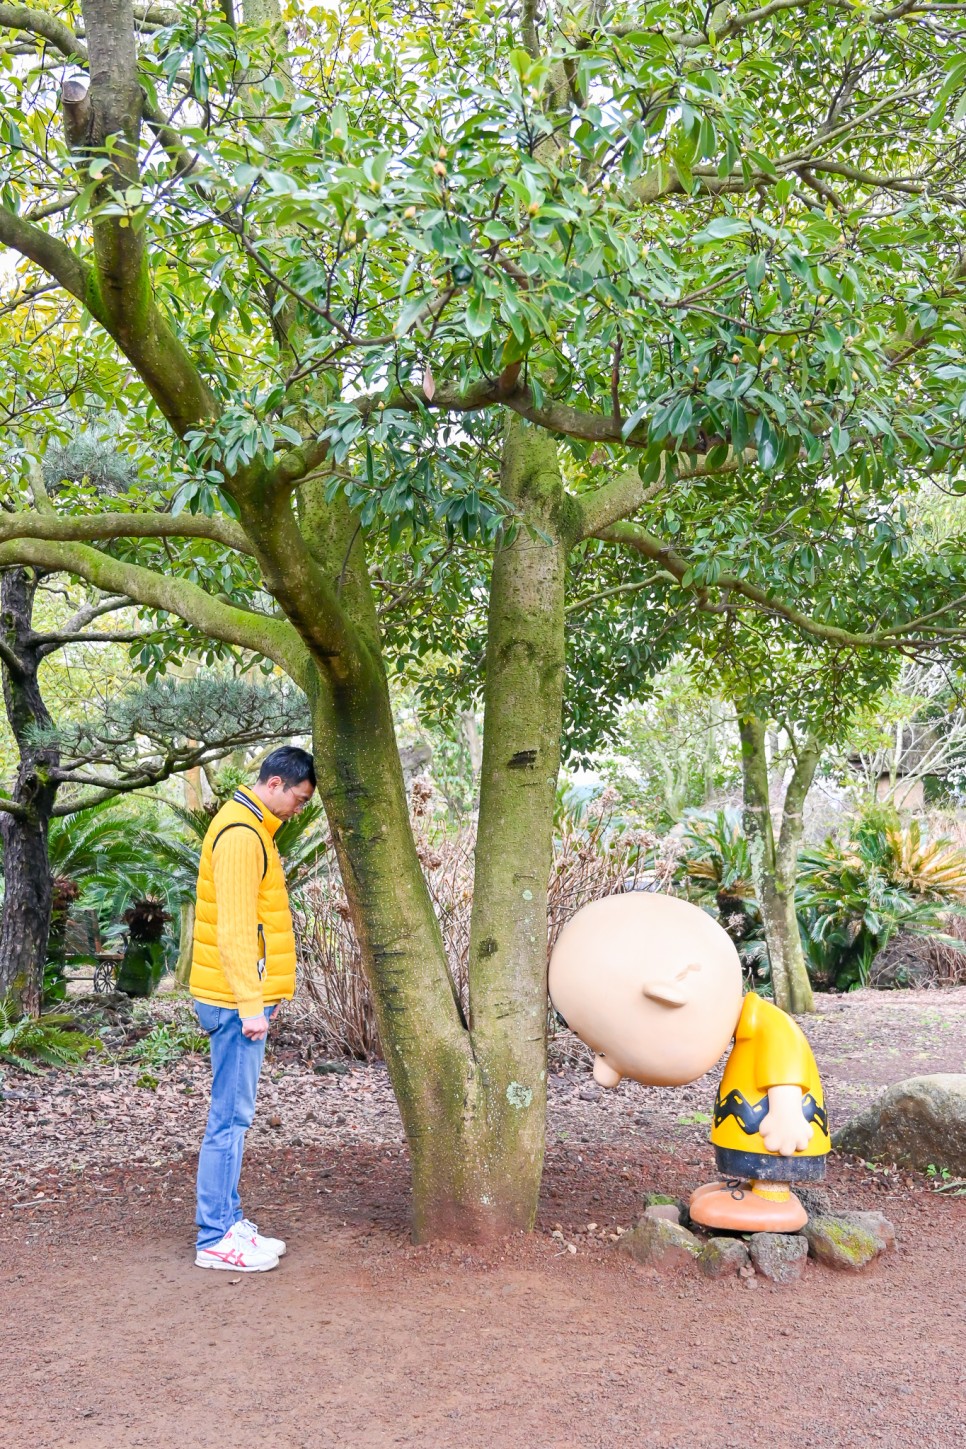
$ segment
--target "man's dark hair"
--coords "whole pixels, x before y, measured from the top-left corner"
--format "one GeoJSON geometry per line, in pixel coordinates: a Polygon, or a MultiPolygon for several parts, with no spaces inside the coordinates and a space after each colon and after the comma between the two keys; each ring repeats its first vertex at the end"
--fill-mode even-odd
{"type": "Polygon", "coordinates": [[[286,788],[308,781],[315,787],[316,779],[313,759],[310,753],[298,747],[292,746],[282,746],[272,751],[264,760],[259,771],[258,780],[263,783],[274,777],[280,778],[286,788]]]}

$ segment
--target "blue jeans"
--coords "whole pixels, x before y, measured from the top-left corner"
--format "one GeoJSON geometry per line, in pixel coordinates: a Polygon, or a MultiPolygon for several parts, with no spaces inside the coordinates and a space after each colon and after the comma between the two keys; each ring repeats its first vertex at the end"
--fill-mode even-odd
{"type": "MultiPolygon", "coordinates": [[[[254,1041],[243,1036],[238,1010],[210,1005],[196,1000],[193,1004],[201,1027],[210,1037],[212,1072],[211,1099],[205,1135],[200,1149],[197,1179],[197,1248],[214,1246],[243,1215],[238,1190],[246,1132],[253,1120],[258,1081],[265,1052],[266,1040],[254,1041]]],[[[265,1007],[265,1015],[271,1017],[275,1005],[265,1007]]]]}

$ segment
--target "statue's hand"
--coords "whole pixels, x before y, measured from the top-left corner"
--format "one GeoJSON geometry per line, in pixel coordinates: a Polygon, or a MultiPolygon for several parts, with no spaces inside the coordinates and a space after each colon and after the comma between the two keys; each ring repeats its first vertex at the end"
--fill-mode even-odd
{"type": "Polygon", "coordinates": [[[768,1089],[769,1110],[758,1129],[767,1150],[778,1155],[788,1157],[806,1149],[811,1141],[813,1125],[807,1121],[802,1110],[803,1093],[799,1087],[784,1085],[768,1089]]]}

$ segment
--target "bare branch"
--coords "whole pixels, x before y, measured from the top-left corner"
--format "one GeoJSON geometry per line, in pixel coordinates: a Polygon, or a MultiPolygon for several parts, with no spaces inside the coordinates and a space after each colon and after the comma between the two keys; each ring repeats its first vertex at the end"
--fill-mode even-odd
{"type": "Polygon", "coordinates": [[[166,576],[135,564],[122,562],[87,545],[51,542],[32,538],[19,538],[0,543],[0,567],[15,564],[31,564],[51,571],[73,574],[112,594],[126,594],[132,601],[170,613],[219,640],[271,658],[299,684],[307,677],[309,655],[293,626],[284,620],[259,616],[212,597],[199,586],[184,579],[166,576]]]}
{"type": "Polygon", "coordinates": [[[109,513],[85,516],[65,516],[54,514],[17,513],[0,518],[0,542],[21,538],[68,542],[106,541],[121,538],[157,538],[176,537],[208,539],[244,555],[253,555],[253,548],[243,529],[230,518],[187,514],[109,513]]]}

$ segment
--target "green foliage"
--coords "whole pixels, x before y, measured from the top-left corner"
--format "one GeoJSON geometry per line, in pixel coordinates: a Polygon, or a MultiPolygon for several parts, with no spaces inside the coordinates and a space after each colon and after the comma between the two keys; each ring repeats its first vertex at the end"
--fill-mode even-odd
{"type": "Polygon", "coordinates": [[[155,888],[163,889],[164,869],[157,851],[157,837],[138,815],[101,805],[51,820],[48,845],[51,871],[55,879],[66,878],[81,884],[80,906],[96,910],[104,930],[119,918],[132,899],[152,895],[155,888]]]}
{"type": "Polygon", "coordinates": [[[741,809],[729,808],[713,811],[685,811],[678,843],[679,854],[675,870],[675,881],[689,898],[714,913],[735,944],[744,968],[757,990],[771,979],[761,914],[755,891],[749,845],[744,829],[741,809]]]}
{"type": "Polygon", "coordinates": [[[211,1048],[208,1035],[197,1027],[181,1021],[158,1023],[139,1041],[125,1053],[127,1059],[155,1069],[164,1069],[178,1061],[187,1053],[207,1054],[211,1048]]]}
{"type": "Polygon", "coordinates": [[[621,712],[615,738],[596,766],[616,790],[622,802],[651,827],[659,831],[671,828],[689,812],[704,809],[715,793],[739,783],[740,775],[734,712],[707,688],[707,684],[679,661],[652,680],[648,699],[621,712]]]}
{"type": "Polygon", "coordinates": [[[742,912],[749,906],[756,909],[751,858],[740,809],[729,808],[710,812],[686,812],[680,839],[683,853],[679,869],[680,877],[692,893],[700,899],[713,900],[723,915],[729,907],[742,912]]]}
{"type": "Polygon", "coordinates": [[[57,1067],[69,1067],[79,1065],[96,1044],[84,1033],[69,1029],[73,1020],[69,1015],[52,1013],[36,1018],[27,1017],[14,1018],[8,1005],[0,1000],[0,1060],[32,1073],[38,1073],[42,1066],[57,1067]]]}
{"type": "Polygon", "coordinates": [[[801,852],[797,904],[809,969],[816,978],[843,988],[865,984],[874,958],[898,931],[938,936],[950,949],[962,949],[963,943],[943,933],[943,914],[966,905],[966,853],[942,838],[925,843],[917,820],[904,827],[894,811],[870,810],[847,843],[840,845],[829,839],[823,847],[801,852]]]}
{"type": "Polygon", "coordinates": [[[311,727],[304,693],[284,678],[266,684],[205,672],[187,680],[165,677],[113,697],[109,711],[95,712],[35,736],[36,743],[54,743],[60,748],[63,769],[79,769],[93,764],[109,766],[116,778],[150,781],[151,775],[180,764],[195,763],[199,753],[198,741],[204,741],[203,757],[211,759],[228,751],[307,732],[311,727]]]}

